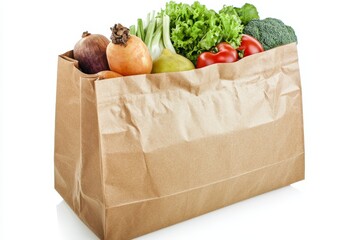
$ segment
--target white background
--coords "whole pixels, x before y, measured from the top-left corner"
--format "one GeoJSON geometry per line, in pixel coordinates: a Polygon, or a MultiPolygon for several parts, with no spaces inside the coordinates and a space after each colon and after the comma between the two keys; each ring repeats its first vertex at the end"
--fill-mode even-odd
{"type": "MultiPolygon", "coordinates": [[[[302,82],[305,132],[306,180],[278,190],[258,196],[182,223],[149,234],[137,239],[343,239],[360,239],[360,163],[360,86],[359,9],[354,1],[277,1],[250,1],[258,7],[261,17],[276,17],[293,26],[297,33],[299,57],[302,82]]],[[[84,30],[109,36],[109,27],[118,22],[128,26],[134,23],[138,17],[145,17],[148,11],[159,9],[165,5],[165,1],[82,1],[0,0],[1,31],[0,38],[0,91],[0,127],[0,239],[36,239],[87,240],[98,239],[77,218],[53,188],[53,150],[57,55],[71,49],[84,30]]],[[[246,1],[218,1],[202,0],[209,8],[220,9],[223,4],[240,6],[246,1]]]]}

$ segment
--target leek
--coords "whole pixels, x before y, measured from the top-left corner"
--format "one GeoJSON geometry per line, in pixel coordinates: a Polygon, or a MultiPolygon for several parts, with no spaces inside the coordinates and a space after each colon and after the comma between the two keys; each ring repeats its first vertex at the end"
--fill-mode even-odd
{"type": "Polygon", "coordinates": [[[170,17],[168,15],[164,14],[163,17],[163,34],[162,39],[163,37],[163,43],[165,47],[166,48],[170,50],[171,52],[176,53],[176,52],[171,41],[170,36],[170,17]]]}
{"type": "Polygon", "coordinates": [[[153,37],[152,42],[149,48],[150,53],[153,60],[153,61],[158,58],[161,54],[161,53],[164,48],[162,38],[162,24],[160,24],[158,28],[156,30],[153,37]]]}
{"type": "Polygon", "coordinates": [[[146,32],[145,40],[144,41],[148,48],[150,48],[152,39],[156,24],[155,14],[152,14],[152,17],[147,27],[146,32]]]}

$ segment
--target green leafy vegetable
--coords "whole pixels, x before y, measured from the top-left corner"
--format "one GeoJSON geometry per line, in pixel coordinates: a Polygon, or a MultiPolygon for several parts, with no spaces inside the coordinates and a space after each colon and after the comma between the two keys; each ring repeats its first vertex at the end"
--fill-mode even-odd
{"type": "Polygon", "coordinates": [[[241,39],[241,34],[243,31],[243,26],[239,17],[234,7],[232,6],[224,6],[219,12],[219,17],[221,25],[222,31],[222,41],[224,41],[230,44],[235,48],[236,48],[240,45],[241,39]]]}
{"type": "Polygon", "coordinates": [[[198,57],[202,52],[208,51],[221,42],[226,42],[230,44],[236,49],[240,46],[242,34],[245,24],[254,19],[259,19],[259,15],[255,6],[247,3],[240,8],[232,6],[224,6],[218,13],[210,9],[196,1],[192,4],[178,3],[171,1],[165,4],[165,9],[161,10],[157,15],[154,11],[148,14],[145,21],[138,19],[137,26],[130,26],[130,33],[138,36],[144,41],[151,53],[153,60],[157,58],[164,48],[182,55],[189,59],[195,64],[198,57]]]}
{"type": "Polygon", "coordinates": [[[247,3],[246,3],[240,8],[235,8],[235,9],[237,13],[240,18],[243,25],[247,25],[250,21],[255,19],[259,19],[259,15],[257,10],[255,6],[251,4],[247,3]]]}
{"type": "Polygon", "coordinates": [[[292,27],[285,25],[281,20],[274,18],[267,18],[263,20],[252,20],[246,25],[244,29],[244,33],[252,36],[258,40],[266,50],[297,41],[296,35],[292,27]]]}
{"type": "Polygon", "coordinates": [[[165,10],[163,10],[162,14],[167,14],[170,18],[170,36],[176,52],[186,57],[195,63],[198,55],[205,51],[209,50],[220,42],[225,41],[229,43],[234,47],[238,47],[240,44],[240,39],[243,29],[240,18],[233,7],[217,13],[213,10],[208,9],[203,5],[196,1],[191,5],[182,3],[176,3],[172,0],[166,4],[165,10]]]}

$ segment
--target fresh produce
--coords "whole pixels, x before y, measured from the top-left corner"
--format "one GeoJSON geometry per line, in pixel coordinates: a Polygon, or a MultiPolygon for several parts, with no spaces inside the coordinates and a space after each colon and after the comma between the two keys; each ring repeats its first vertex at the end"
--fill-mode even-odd
{"type": "Polygon", "coordinates": [[[98,78],[99,80],[113,78],[117,77],[121,77],[122,75],[116,72],[109,70],[103,70],[105,71],[101,71],[97,73],[98,78]]]}
{"type": "Polygon", "coordinates": [[[109,64],[110,70],[114,71],[124,76],[140,74],[147,74],[151,72],[152,66],[152,60],[149,52],[147,47],[142,40],[138,37],[134,35],[129,35],[129,29],[125,27],[120,24],[116,24],[110,29],[112,30],[111,41],[108,45],[106,51],[107,59],[109,64]]]}
{"type": "Polygon", "coordinates": [[[166,47],[162,52],[162,54],[153,62],[153,66],[152,73],[173,72],[191,70],[195,68],[193,64],[190,60],[186,58],[181,55],[174,53],[168,49],[166,47]]]}
{"type": "Polygon", "coordinates": [[[172,52],[175,53],[176,51],[174,48],[170,38],[170,17],[167,15],[163,13],[163,33],[162,38],[163,36],[163,41],[164,47],[168,49],[172,52]]]}
{"type": "Polygon", "coordinates": [[[138,26],[136,34],[136,36],[143,40],[145,38],[145,34],[143,26],[143,23],[141,19],[138,19],[138,26]]]}
{"type": "Polygon", "coordinates": [[[148,48],[150,52],[153,61],[157,59],[160,55],[163,49],[166,48],[173,53],[177,53],[174,48],[170,39],[170,20],[169,16],[163,13],[155,17],[155,11],[147,15],[147,22],[148,23],[144,24],[142,19],[138,19],[137,27],[134,25],[130,26],[130,34],[137,34],[141,38],[148,48]],[[145,34],[138,34],[140,28],[140,33],[142,30],[145,34]]]}
{"type": "Polygon", "coordinates": [[[219,43],[216,47],[217,52],[213,53],[214,52],[205,52],[199,55],[198,60],[197,58],[197,63],[196,67],[199,68],[207,66],[212,64],[219,63],[225,63],[234,62],[238,60],[239,58],[236,48],[235,50],[230,44],[223,42],[219,43]]]}
{"type": "Polygon", "coordinates": [[[239,17],[234,8],[221,11],[217,14],[214,10],[210,10],[196,1],[192,5],[181,3],[176,3],[171,1],[166,4],[165,10],[162,11],[170,17],[170,35],[172,43],[177,53],[186,57],[195,63],[199,55],[204,51],[208,51],[219,43],[223,41],[227,42],[234,47],[238,47],[240,43],[241,34],[243,30],[243,26],[239,17]]]}
{"type": "Polygon", "coordinates": [[[251,4],[247,3],[246,3],[240,8],[235,8],[236,11],[240,18],[243,25],[247,25],[250,21],[255,19],[259,19],[259,15],[257,10],[255,6],[251,4]]]}
{"type": "Polygon", "coordinates": [[[89,74],[93,74],[101,71],[109,69],[108,63],[106,55],[106,48],[110,41],[105,36],[98,34],[91,34],[86,31],[82,34],[82,38],[75,45],[73,51],[74,59],[78,60],[80,69],[84,72],[89,74]]]}
{"type": "Polygon", "coordinates": [[[81,69],[87,73],[98,73],[100,79],[118,77],[115,73],[124,76],[140,74],[194,70],[194,65],[199,68],[216,63],[234,62],[244,57],[282,45],[297,41],[296,35],[292,27],[285,25],[281,20],[274,18],[268,18],[260,20],[259,13],[254,5],[246,3],[241,7],[225,5],[217,12],[196,1],[192,4],[178,3],[171,0],[165,4],[165,8],[158,11],[149,12],[146,19],[138,18],[136,24],[128,28],[116,23],[111,29],[112,33],[110,41],[102,35],[92,35],[85,32],[82,39],[74,46],[74,58],[78,60],[81,69]]]}
{"type": "MultiPolygon", "coordinates": [[[[153,60],[153,62],[160,56],[164,48],[165,48],[162,37],[163,35],[163,24],[159,24],[159,26],[153,34],[154,35],[151,42],[148,47],[152,58],[153,60]]],[[[174,53],[175,53],[175,49],[174,51],[172,47],[172,50],[168,49],[170,51],[174,53]]]]}
{"type": "Polygon", "coordinates": [[[274,18],[267,18],[262,20],[253,20],[248,23],[244,29],[244,33],[252,36],[258,40],[263,46],[264,50],[268,50],[275,47],[298,41],[296,35],[292,27],[285,25],[281,20],[274,18]]]}
{"type": "Polygon", "coordinates": [[[263,47],[259,41],[250,35],[244,34],[242,36],[241,44],[237,50],[239,50],[239,54],[241,58],[257,53],[262,52],[264,51],[263,47]]]}

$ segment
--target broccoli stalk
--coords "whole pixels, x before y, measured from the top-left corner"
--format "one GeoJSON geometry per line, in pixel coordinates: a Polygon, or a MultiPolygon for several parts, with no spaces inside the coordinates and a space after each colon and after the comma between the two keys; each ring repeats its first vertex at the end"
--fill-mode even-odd
{"type": "Polygon", "coordinates": [[[292,27],[285,25],[281,20],[273,18],[268,18],[261,20],[251,20],[245,27],[243,33],[250,35],[257,39],[261,43],[264,48],[264,50],[268,50],[275,47],[287,44],[294,42],[297,42],[297,38],[295,32],[292,27]]]}

